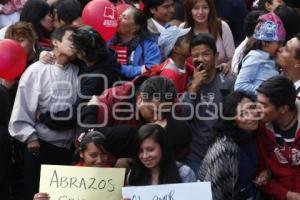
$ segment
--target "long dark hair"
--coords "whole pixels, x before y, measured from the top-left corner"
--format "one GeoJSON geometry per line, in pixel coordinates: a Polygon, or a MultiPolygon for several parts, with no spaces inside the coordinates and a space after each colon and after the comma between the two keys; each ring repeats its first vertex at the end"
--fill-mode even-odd
{"type": "MultiPolygon", "coordinates": [[[[209,32],[213,35],[215,39],[217,39],[221,32],[222,28],[221,20],[218,18],[217,13],[213,0],[205,0],[207,3],[209,8],[208,25],[209,32]]],[[[194,28],[195,24],[194,25],[194,20],[191,14],[192,10],[196,4],[197,4],[198,0],[186,0],[185,3],[184,7],[185,9],[185,28],[192,27],[192,29],[194,28]]],[[[189,32],[193,34],[193,31],[189,32]]]]}
{"type": "Polygon", "coordinates": [[[268,11],[265,6],[266,3],[272,4],[272,1],[274,0],[257,0],[253,3],[252,8],[254,10],[261,10],[268,11]]]}
{"type": "Polygon", "coordinates": [[[222,105],[222,116],[215,126],[213,130],[215,139],[220,138],[226,136],[230,138],[239,145],[240,140],[241,132],[245,132],[236,126],[235,118],[237,115],[237,108],[239,103],[245,98],[247,98],[254,102],[253,97],[244,91],[235,91],[224,98],[222,105]]]}
{"type": "Polygon", "coordinates": [[[282,21],[287,34],[286,39],[286,40],[290,40],[292,38],[298,33],[300,32],[300,27],[299,25],[300,17],[296,10],[288,6],[278,6],[274,11],[274,12],[282,21]]]}
{"type": "Polygon", "coordinates": [[[28,0],[25,4],[21,12],[20,17],[20,21],[23,21],[32,23],[37,34],[39,39],[45,38],[49,38],[51,36],[50,35],[49,31],[45,29],[42,25],[40,21],[48,14],[50,13],[50,6],[43,0],[28,0]]]}
{"type": "Polygon", "coordinates": [[[84,55],[87,60],[91,62],[100,61],[98,60],[103,60],[107,57],[108,53],[108,48],[105,41],[98,32],[93,29],[92,27],[88,26],[82,26],[81,28],[75,29],[72,35],[72,38],[74,47],[77,51],[81,51],[84,52],[84,55]]]}
{"type": "Polygon", "coordinates": [[[151,171],[146,167],[142,163],[139,158],[139,150],[140,146],[145,139],[151,138],[160,145],[162,154],[161,160],[159,166],[160,173],[159,174],[159,184],[163,184],[178,183],[182,182],[177,169],[176,163],[173,157],[167,142],[165,138],[165,133],[164,129],[160,126],[156,124],[148,124],[143,126],[138,130],[137,137],[137,144],[134,161],[131,170],[128,182],[129,182],[129,185],[147,185],[151,184],[151,171]]]}

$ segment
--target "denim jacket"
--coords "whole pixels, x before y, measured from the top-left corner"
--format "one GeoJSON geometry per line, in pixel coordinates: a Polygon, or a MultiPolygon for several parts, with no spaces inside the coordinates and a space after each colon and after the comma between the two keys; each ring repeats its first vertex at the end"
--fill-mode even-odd
{"type": "Polygon", "coordinates": [[[243,60],[241,69],[237,77],[237,79],[235,83],[234,90],[243,90],[249,92],[251,95],[256,96],[257,92],[256,90],[260,85],[262,82],[274,76],[279,75],[279,72],[276,66],[275,61],[275,60],[271,58],[270,54],[264,51],[260,50],[251,50],[243,60]]]}

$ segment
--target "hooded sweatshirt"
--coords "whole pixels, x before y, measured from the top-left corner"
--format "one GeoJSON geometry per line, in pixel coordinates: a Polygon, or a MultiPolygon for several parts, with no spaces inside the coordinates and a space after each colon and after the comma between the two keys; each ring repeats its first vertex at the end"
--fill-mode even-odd
{"type": "Polygon", "coordinates": [[[276,140],[276,135],[278,135],[275,131],[272,123],[262,124],[257,135],[256,141],[259,159],[259,168],[258,175],[261,170],[268,169],[272,172],[272,177],[270,181],[265,185],[262,188],[265,193],[271,195],[274,199],[279,200],[285,200],[287,192],[290,191],[300,193],[300,122],[299,124],[300,116],[300,104],[298,100],[296,103],[298,115],[298,121],[297,128],[295,132],[295,136],[293,141],[290,146],[285,143],[282,147],[276,140]]]}

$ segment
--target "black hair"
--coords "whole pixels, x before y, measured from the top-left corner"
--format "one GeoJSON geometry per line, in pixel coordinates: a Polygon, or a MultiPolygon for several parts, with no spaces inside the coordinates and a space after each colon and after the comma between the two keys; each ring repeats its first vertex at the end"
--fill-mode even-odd
{"type": "Polygon", "coordinates": [[[192,132],[188,122],[186,121],[180,120],[176,120],[171,117],[170,117],[168,118],[167,119],[167,124],[165,128],[167,140],[170,145],[172,152],[175,157],[176,160],[181,162],[185,162],[189,151],[192,140],[192,132]]]}
{"type": "Polygon", "coordinates": [[[245,18],[244,23],[244,31],[247,37],[252,37],[253,34],[256,26],[257,25],[259,16],[264,15],[262,14],[266,14],[266,12],[262,10],[254,10],[250,12],[249,12],[245,18]]]}
{"type": "Polygon", "coordinates": [[[213,128],[214,136],[215,139],[212,141],[214,142],[216,138],[220,138],[224,136],[226,136],[230,138],[239,145],[242,130],[237,127],[236,124],[235,120],[237,115],[237,108],[239,103],[245,98],[247,98],[253,102],[254,102],[254,100],[252,96],[246,92],[244,91],[235,91],[225,97],[222,102],[222,115],[217,123],[213,128]]]}
{"type": "Polygon", "coordinates": [[[158,100],[160,102],[172,102],[174,101],[177,94],[174,86],[172,81],[167,78],[159,76],[155,76],[150,78],[149,78],[142,83],[137,92],[141,94],[142,96],[144,101],[148,102],[153,100],[154,99],[158,100]]]}
{"type": "Polygon", "coordinates": [[[275,76],[266,80],[261,84],[257,90],[257,92],[262,94],[269,98],[269,101],[277,108],[281,107],[286,105],[289,106],[289,110],[292,111],[296,110],[296,104],[295,106],[296,96],[296,91],[293,82],[282,76],[275,76]]]}
{"type": "Polygon", "coordinates": [[[207,33],[200,33],[198,34],[191,39],[190,48],[192,48],[196,46],[201,45],[203,44],[207,46],[212,50],[215,55],[217,52],[216,42],[214,38],[211,34],[207,33]]]}
{"type": "Polygon", "coordinates": [[[180,36],[176,41],[174,47],[175,47],[179,46],[182,42],[182,41],[186,40],[186,41],[190,42],[190,38],[189,34],[185,34],[187,35],[180,36]]]}
{"type": "Polygon", "coordinates": [[[80,3],[83,9],[91,0],[78,0],[80,3]]]}
{"type": "Polygon", "coordinates": [[[134,185],[138,186],[143,185],[147,185],[151,184],[151,171],[146,167],[142,163],[139,158],[140,146],[145,139],[152,138],[155,142],[159,144],[162,154],[161,159],[159,165],[159,184],[165,184],[178,183],[182,182],[177,168],[176,163],[173,157],[165,137],[165,133],[164,129],[160,126],[156,124],[146,124],[139,129],[137,135],[137,143],[134,160],[128,181],[130,185],[134,185]]]}
{"type": "Polygon", "coordinates": [[[274,11],[274,12],[281,20],[286,31],[286,40],[288,40],[292,38],[298,33],[300,32],[300,24],[299,26],[300,17],[296,10],[290,7],[286,6],[278,6],[274,11]]]}
{"type": "Polygon", "coordinates": [[[106,137],[100,132],[98,131],[90,131],[86,133],[85,133],[83,137],[82,137],[78,148],[75,152],[75,158],[76,162],[80,161],[81,160],[80,155],[80,153],[85,151],[87,147],[88,144],[93,143],[97,148],[99,150],[105,153],[107,153],[106,137]]]}
{"type": "MultiPolygon", "coordinates": [[[[300,46],[296,49],[294,57],[296,59],[300,59],[300,46]]],[[[296,37],[300,43],[300,34],[299,32],[296,36],[296,37]]]]}
{"type": "Polygon", "coordinates": [[[267,11],[265,5],[267,3],[268,3],[272,4],[273,2],[273,0],[258,0],[257,2],[256,0],[254,4],[253,2],[253,7],[252,5],[253,10],[263,10],[267,11]]]}
{"type": "Polygon", "coordinates": [[[153,8],[155,8],[163,4],[166,0],[142,0],[142,1],[144,4],[144,13],[146,14],[147,18],[151,18],[153,15],[150,10],[153,8]]]}
{"type": "Polygon", "coordinates": [[[149,32],[147,26],[147,18],[143,11],[140,10],[132,6],[131,5],[130,9],[134,10],[133,16],[134,22],[138,27],[139,25],[139,32],[136,34],[141,38],[139,39],[143,40],[150,37],[151,34],[149,32]]]}
{"type": "Polygon", "coordinates": [[[62,39],[67,31],[73,31],[76,29],[73,27],[67,26],[69,27],[62,27],[54,30],[51,34],[51,38],[53,41],[53,39],[57,40],[61,42],[62,40],[62,39]]]}
{"type": "Polygon", "coordinates": [[[4,86],[0,85],[0,114],[1,112],[0,119],[0,126],[8,127],[7,126],[10,118],[11,110],[11,106],[10,97],[8,91],[4,86]]]}
{"type": "Polygon", "coordinates": [[[175,43],[173,48],[169,55],[167,55],[168,58],[171,54],[172,55],[174,47],[176,47],[180,46],[180,45],[185,39],[189,44],[190,42],[190,38],[191,38],[189,34],[185,34],[187,35],[184,35],[178,38],[175,43]]]}
{"type": "Polygon", "coordinates": [[[286,5],[294,8],[298,8],[299,10],[300,6],[300,1],[298,0],[286,0],[286,5]]]}
{"type": "Polygon", "coordinates": [[[51,12],[53,16],[57,15],[57,19],[60,20],[64,21],[67,24],[72,24],[72,22],[81,16],[83,8],[82,7],[82,6],[78,0],[58,0],[52,5],[51,12]]]}
{"type": "Polygon", "coordinates": [[[28,0],[25,4],[21,12],[20,17],[20,21],[30,22],[33,25],[37,35],[39,39],[46,37],[46,38],[50,36],[50,34],[48,30],[47,30],[42,26],[40,21],[48,14],[50,13],[50,6],[43,0],[28,0]]]}
{"type": "Polygon", "coordinates": [[[80,52],[83,52],[85,57],[88,61],[93,62],[100,60],[105,59],[108,53],[108,49],[107,45],[105,41],[98,32],[93,29],[92,27],[88,26],[83,26],[77,29],[76,29],[72,35],[73,44],[75,49],[80,52]]]}

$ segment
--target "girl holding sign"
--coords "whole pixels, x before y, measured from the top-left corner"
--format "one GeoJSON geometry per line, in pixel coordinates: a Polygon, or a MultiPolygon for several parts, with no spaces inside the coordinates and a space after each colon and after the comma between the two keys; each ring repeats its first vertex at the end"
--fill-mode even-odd
{"type": "Polygon", "coordinates": [[[77,161],[76,166],[97,167],[111,167],[111,165],[109,161],[110,159],[109,153],[106,150],[106,140],[105,136],[101,133],[97,131],[92,131],[90,132],[81,134],[81,135],[78,139],[80,143],[79,149],[78,150],[76,154],[77,161]]]}
{"type": "MultiPolygon", "coordinates": [[[[75,156],[76,156],[77,161],[76,166],[95,167],[111,167],[110,156],[108,152],[106,150],[106,140],[105,136],[101,133],[97,131],[89,131],[91,132],[84,133],[78,138],[80,145],[77,152],[75,156]]],[[[50,198],[49,194],[45,193],[37,193],[36,195],[35,193],[33,200],[49,200],[50,198]]]]}
{"type": "Polygon", "coordinates": [[[195,176],[193,172],[188,166],[180,164],[175,161],[169,148],[168,144],[165,139],[165,134],[164,130],[160,125],[154,124],[148,124],[141,127],[138,132],[137,139],[137,144],[138,146],[136,150],[135,159],[127,177],[127,181],[128,185],[136,186],[149,185],[166,184],[186,182],[192,182],[196,181],[195,176]]]}

